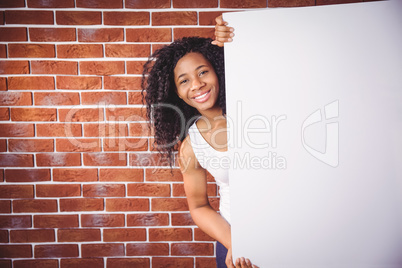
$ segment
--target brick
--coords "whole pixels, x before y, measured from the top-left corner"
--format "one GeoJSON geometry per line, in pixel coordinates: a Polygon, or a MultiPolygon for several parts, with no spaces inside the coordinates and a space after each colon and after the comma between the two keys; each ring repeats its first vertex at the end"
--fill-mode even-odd
{"type": "Polygon", "coordinates": [[[31,90],[29,89],[36,90],[51,90],[55,89],[54,77],[40,76],[20,76],[18,77],[9,77],[8,80],[8,89],[11,90],[31,90]]]}
{"type": "Polygon", "coordinates": [[[104,209],[104,200],[100,198],[76,198],[72,199],[61,199],[60,202],[60,211],[100,211],[104,209]]]}
{"type": "Polygon", "coordinates": [[[33,182],[46,181],[50,181],[50,169],[40,169],[37,168],[33,169],[6,169],[5,172],[5,180],[8,182],[33,182]]]}
{"type": "Polygon", "coordinates": [[[28,41],[27,28],[15,27],[3,27],[1,28],[0,29],[0,41],[4,42],[7,41],[28,41]]]}
{"type": "Polygon", "coordinates": [[[137,214],[131,214],[127,215],[127,226],[160,226],[169,225],[169,215],[166,213],[141,213],[137,214]]]}
{"type": "Polygon", "coordinates": [[[147,9],[166,8],[170,8],[171,6],[171,1],[169,0],[126,0],[125,2],[125,6],[126,8],[143,9],[147,9]]]}
{"type": "Polygon", "coordinates": [[[192,229],[188,228],[151,228],[153,229],[149,229],[149,241],[191,241],[192,239],[192,229]]]}
{"type": "Polygon", "coordinates": [[[21,7],[25,7],[25,0],[2,0],[0,3],[0,8],[12,8],[21,7]]]}
{"type": "Polygon", "coordinates": [[[78,62],[72,61],[31,61],[31,70],[32,74],[56,74],[77,75],[78,73],[78,62]]]}
{"type": "Polygon", "coordinates": [[[56,81],[57,89],[64,89],[81,90],[85,90],[102,89],[102,78],[100,77],[95,77],[75,76],[57,76],[56,81]]]}
{"type": "Polygon", "coordinates": [[[0,77],[0,90],[2,91],[7,90],[7,81],[6,77],[0,77]]]}
{"type": "Polygon", "coordinates": [[[97,169],[87,169],[83,168],[77,169],[70,168],[72,169],[64,168],[60,168],[58,169],[53,169],[53,180],[56,181],[76,182],[97,181],[98,179],[98,173],[97,169]]]}
{"type": "Polygon", "coordinates": [[[34,254],[35,258],[42,258],[51,257],[55,258],[60,257],[77,257],[79,256],[78,249],[78,245],[74,244],[51,244],[47,245],[36,245],[34,249],[34,254]]]}
{"type": "Polygon", "coordinates": [[[125,255],[124,244],[120,243],[104,243],[100,244],[82,244],[81,248],[82,254],[81,252],[82,257],[102,257],[119,256],[123,256],[125,255]]]}
{"type": "Polygon", "coordinates": [[[14,268],[23,268],[27,267],[32,268],[58,268],[58,260],[56,259],[46,259],[42,260],[38,259],[36,260],[16,260],[13,262],[14,266],[14,268]]]}
{"type": "Polygon", "coordinates": [[[34,227],[37,228],[69,228],[78,227],[78,215],[34,215],[34,227]]]}
{"type": "Polygon", "coordinates": [[[209,256],[214,255],[214,245],[211,243],[173,243],[171,247],[172,253],[171,251],[171,255],[188,256],[195,256],[193,255],[202,256],[209,256]]]}
{"type": "Polygon", "coordinates": [[[30,245],[0,245],[0,258],[31,258],[32,256],[32,246],[30,245]]]}
{"type": "Polygon", "coordinates": [[[56,142],[56,151],[59,152],[100,152],[101,150],[101,140],[99,139],[73,139],[69,138],[71,139],[57,139],[56,142]]]}
{"type": "Polygon", "coordinates": [[[4,215],[0,215],[0,228],[5,228],[9,229],[18,228],[28,228],[32,227],[32,217],[29,215],[18,216],[12,215],[14,216],[4,215]]]}
{"type": "Polygon", "coordinates": [[[106,117],[108,121],[144,121],[146,120],[145,115],[145,110],[142,108],[115,108],[111,107],[113,108],[108,108],[106,111],[106,117]]]}
{"type": "Polygon", "coordinates": [[[32,105],[32,97],[31,93],[27,92],[0,92],[0,106],[23,106],[32,105]]]}
{"type": "Polygon", "coordinates": [[[271,0],[269,1],[268,2],[268,7],[293,7],[310,6],[314,6],[316,1],[314,0],[290,0],[292,1],[286,0],[271,0]]]}
{"type": "Polygon", "coordinates": [[[103,241],[106,242],[117,242],[136,241],[146,241],[146,229],[144,228],[125,228],[119,229],[113,228],[115,229],[104,229],[103,232],[103,241]]]}
{"type": "Polygon", "coordinates": [[[128,184],[127,187],[127,196],[143,196],[162,197],[166,197],[170,196],[170,185],[168,184],[152,183],[135,183],[133,184],[128,184]]]}
{"type": "Polygon", "coordinates": [[[79,93],[54,92],[46,93],[36,92],[35,91],[34,96],[35,105],[51,106],[68,105],[79,105],[80,103],[80,98],[79,93]]]}
{"type": "Polygon", "coordinates": [[[75,7],[74,0],[62,0],[64,1],[56,0],[45,0],[47,1],[39,0],[27,0],[28,7],[31,8],[73,8],[75,7]]]}
{"type": "Polygon", "coordinates": [[[33,167],[33,155],[29,154],[12,154],[8,153],[6,154],[0,154],[0,167],[33,167]]]}
{"type": "Polygon", "coordinates": [[[99,180],[102,181],[124,181],[122,182],[133,181],[139,182],[143,181],[143,169],[125,168],[117,168],[105,169],[101,168],[100,171],[100,176],[99,180]]]}
{"type": "Polygon", "coordinates": [[[11,120],[14,121],[56,121],[57,115],[57,111],[56,109],[48,108],[11,108],[11,120]]]}
{"type": "Polygon", "coordinates": [[[8,198],[12,199],[21,198],[33,198],[34,196],[33,189],[33,185],[0,185],[0,198],[8,198]]]}
{"type": "Polygon", "coordinates": [[[319,5],[323,5],[338,4],[351,3],[362,2],[362,0],[358,1],[360,0],[317,0],[316,3],[317,7],[319,5]]]}
{"type": "Polygon", "coordinates": [[[154,26],[169,25],[197,25],[197,12],[189,11],[181,11],[179,12],[153,12],[152,15],[152,25],[154,26]]]}
{"type": "Polygon", "coordinates": [[[2,10],[0,13],[0,24],[3,25],[5,24],[4,16],[5,16],[4,12],[2,10]]]}
{"type": "Polygon", "coordinates": [[[135,57],[148,57],[150,54],[150,45],[136,44],[106,44],[105,47],[105,53],[106,57],[120,57],[124,58],[135,57]]]}
{"type": "MultiPolygon", "coordinates": [[[[0,243],[8,243],[9,241],[9,234],[8,230],[0,230],[0,243]]],[[[2,267],[1,264],[0,262],[0,267],[2,267]]]]}
{"type": "Polygon", "coordinates": [[[176,8],[217,8],[218,6],[218,0],[211,0],[201,1],[183,0],[173,0],[173,7],[176,8]]]}
{"type": "Polygon", "coordinates": [[[104,61],[100,62],[90,61],[84,61],[86,62],[81,62],[79,63],[80,73],[86,75],[90,74],[91,75],[109,75],[120,74],[124,74],[125,70],[124,61],[104,61]]]}
{"type": "Polygon", "coordinates": [[[124,153],[84,153],[83,156],[83,164],[86,166],[126,166],[127,164],[127,155],[124,153]]]}
{"type": "Polygon", "coordinates": [[[5,268],[12,268],[12,261],[11,259],[9,260],[0,259],[0,267],[5,268]]]}
{"type": "Polygon", "coordinates": [[[196,225],[193,220],[190,213],[172,213],[171,217],[172,219],[172,226],[185,226],[196,225]]]}
{"type": "Polygon", "coordinates": [[[127,104],[127,100],[126,93],[124,92],[82,92],[81,95],[81,104],[86,105],[92,105],[97,104],[106,105],[104,104],[111,105],[111,104],[118,105],[125,105],[127,104]]]}
{"type": "Polygon", "coordinates": [[[78,184],[40,184],[36,185],[36,197],[69,197],[80,196],[81,194],[81,186],[78,184]]]}
{"type": "Polygon", "coordinates": [[[36,133],[37,137],[77,137],[82,136],[82,129],[81,124],[76,124],[68,123],[70,124],[58,123],[48,123],[44,124],[36,124],[36,133]]]}
{"type": "Polygon", "coordinates": [[[57,54],[58,58],[98,58],[103,57],[103,46],[99,44],[76,44],[71,45],[57,45],[57,54]]]}
{"type": "Polygon", "coordinates": [[[143,98],[141,92],[129,92],[128,95],[128,104],[142,104],[142,100],[143,98]]]}
{"type": "Polygon", "coordinates": [[[144,61],[126,61],[127,70],[127,74],[142,74],[143,72],[143,67],[146,62],[144,61]]]}
{"type": "Polygon", "coordinates": [[[84,124],[84,135],[87,137],[118,137],[127,136],[128,131],[127,124],[123,123],[91,123],[89,124],[84,124]]]}
{"type": "Polygon", "coordinates": [[[199,228],[195,228],[194,231],[194,240],[197,241],[216,241],[216,240],[208,235],[200,229],[199,228]]]}
{"type": "Polygon", "coordinates": [[[57,232],[58,242],[82,242],[97,241],[101,241],[101,233],[100,229],[59,229],[57,232]]]}
{"type": "Polygon", "coordinates": [[[0,213],[11,213],[11,200],[0,200],[0,213]]]}
{"type": "Polygon", "coordinates": [[[10,233],[10,242],[15,243],[29,243],[48,242],[53,242],[55,241],[55,237],[54,230],[48,229],[36,229],[32,230],[11,230],[10,233]]]}
{"type": "MultiPolygon", "coordinates": [[[[7,152],[7,140],[5,139],[0,139],[0,152],[7,152]]],[[[0,171],[0,181],[3,181],[2,171],[0,171]]]]}
{"type": "Polygon", "coordinates": [[[210,258],[206,257],[197,257],[196,260],[196,266],[194,267],[216,267],[216,258],[214,257],[210,258]]]}
{"type": "Polygon", "coordinates": [[[148,147],[148,140],[145,138],[140,139],[136,138],[111,138],[109,139],[103,139],[103,150],[106,151],[114,151],[118,152],[133,151],[146,151],[148,147]]]}
{"type": "Polygon", "coordinates": [[[0,58],[7,58],[7,49],[5,44],[1,44],[3,45],[0,45],[0,58]]]}
{"type": "Polygon", "coordinates": [[[28,10],[30,11],[12,10],[6,10],[5,13],[5,20],[7,24],[52,24],[54,23],[53,12],[51,11],[36,11],[28,10]]]}
{"type": "Polygon", "coordinates": [[[214,38],[214,34],[215,30],[214,28],[176,28],[175,27],[173,37],[174,35],[174,40],[184,38],[182,37],[191,36],[197,36],[207,38],[214,38]]]}
{"type": "Polygon", "coordinates": [[[104,25],[149,25],[150,23],[150,17],[149,12],[109,12],[105,11],[103,14],[104,16],[103,21],[104,19],[104,25]]]}
{"type": "Polygon", "coordinates": [[[211,26],[216,24],[215,18],[221,15],[222,15],[223,12],[221,11],[217,11],[215,12],[199,12],[199,25],[211,25],[211,26]]]}
{"type": "Polygon", "coordinates": [[[58,25],[97,25],[102,23],[102,19],[101,12],[91,11],[56,11],[56,21],[58,25]]]}
{"type": "Polygon", "coordinates": [[[112,1],[108,0],[94,0],[90,1],[86,0],[76,0],[76,7],[83,8],[102,8],[106,9],[119,8],[123,8],[123,4],[122,0],[116,0],[112,1]]]}
{"type": "Polygon", "coordinates": [[[55,46],[51,44],[9,44],[8,47],[8,53],[10,58],[15,58],[13,57],[22,58],[54,58],[55,56],[55,46]]]}
{"type": "Polygon", "coordinates": [[[176,181],[182,182],[183,178],[181,173],[179,169],[178,169],[159,168],[161,169],[146,169],[146,181],[176,181]]]}
{"type": "Polygon", "coordinates": [[[30,41],[35,42],[57,42],[76,41],[76,32],[74,28],[30,28],[29,31],[30,41]]]}
{"type": "Polygon", "coordinates": [[[85,184],[87,185],[83,185],[83,196],[86,197],[124,197],[125,195],[125,185],[123,184],[85,184]]]}
{"type": "Polygon", "coordinates": [[[30,199],[26,200],[13,200],[13,212],[17,213],[26,212],[57,212],[57,200],[41,199],[30,199]]]}
{"type": "Polygon", "coordinates": [[[150,136],[151,134],[151,132],[147,123],[130,123],[129,126],[129,136],[150,136]]]}
{"type": "Polygon", "coordinates": [[[129,256],[165,256],[169,255],[169,244],[167,243],[128,243],[126,247],[126,255],[129,256]]]}
{"type": "Polygon", "coordinates": [[[27,61],[0,61],[0,74],[29,74],[29,62],[27,61]]]}
{"type": "Polygon", "coordinates": [[[110,212],[113,211],[149,211],[149,200],[144,198],[109,198],[111,199],[106,199],[106,211],[110,212]]]}
{"type": "Polygon", "coordinates": [[[172,40],[172,30],[169,28],[141,28],[139,29],[127,29],[126,32],[126,41],[129,42],[171,42],[172,40]]]}
{"type": "Polygon", "coordinates": [[[101,108],[73,108],[69,109],[59,109],[59,121],[62,122],[96,122],[103,121],[103,109],[101,108]]]}
{"type": "Polygon", "coordinates": [[[151,203],[152,211],[189,211],[188,206],[186,198],[155,198],[151,200],[151,203]]]}
{"type": "Polygon", "coordinates": [[[8,145],[9,143],[9,151],[12,152],[50,152],[54,151],[54,141],[49,139],[10,139],[8,145]]]}
{"type": "Polygon", "coordinates": [[[37,166],[53,166],[51,167],[58,166],[80,166],[81,164],[81,158],[79,153],[41,153],[36,155],[36,162],[37,166]]]}
{"type": "Polygon", "coordinates": [[[78,29],[78,41],[81,42],[113,42],[124,41],[124,29],[122,28],[89,28],[85,29],[78,29]]]}
{"type": "MultiPolygon", "coordinates": [[[[6,121],[10,120],[10,113],[9,108],[0,108],[0,121],[6,121]]],[[[14,125],[10,124],[0,124],[0,126],[7,126],[8,128],[3,130],[2,131],[0,127],[0,137],[4,137],[1,133],[8,133],[10,131],[10,127],[12,128],[16,126],[14,123],[14,125]]],[[[33,134],[32,135],[33,137],[33,134]]]]}
{"type": "Polygon", "coordinates": [[[72,268],[81,267],[100,268],[104,268],[104,263],[103,258],[80,258],[78,259],[61,259],[61,268],[72,268]]]}
{"type": "Polygon", "coordinates": [[[155,268],[181,268],[194,267],[194,258],[181,258],[163,257],[153,257],[152,260],[152,267],[155,268]]]}
{"type": "Polygon", "coordinates": [[[95,214],[81,215],[81,226],[84,227],[124,227],[125,221],[125,215],[123,214],[112,214],[108,213],[110,214],[95,214]]]}
{"type": "Polygon", "coordinates": [[[223,8],[263,8],[267,7],[267,1],[263,0],[221,0],[220,3],[220,7],[223,8]]]}
{"type": "Polygon", "coordinates": [[[105,89],[124,90],[137,90],[141,89],[141,77],[127,77],[111,76],[108,76],[104,77],[104,87],[105,89]]]}
{"type": "Polygon", "coordinates": [[[147,258],[108,258],[107,261],[107,267],[111,267],[128,268],[134,267],[139,268],[149,268],[150,266],[150,260],[147,258]]]}
{"type": "Polygon", "coordinates": [[[169,166],[169,164],[168,160],[157,153],[130,153],[129,164],[131,166],[143,166],[147,167],[152,166],[169,166]]]}
{"type": "Polygon", "coordinates": [[[32,124],[18,123],[19,124],[12,123],[10,124],[0,124],[0,136],[3,137],[33,137],[34,135],[34,125],[32,124]]]}

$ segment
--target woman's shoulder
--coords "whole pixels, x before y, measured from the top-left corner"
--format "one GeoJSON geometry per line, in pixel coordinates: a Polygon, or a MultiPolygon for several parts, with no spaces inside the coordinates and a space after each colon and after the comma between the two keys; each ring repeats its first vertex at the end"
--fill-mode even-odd
{"type": "Polygon", "coordinates": [[[196,157],[190,140],[190,136],[188,135],[181,143],[179,147],[178,154],[178,160],[180,168],[182,172],[182,173],[190,171],[190,170],[197,169],[201,168],[196,157]]]}

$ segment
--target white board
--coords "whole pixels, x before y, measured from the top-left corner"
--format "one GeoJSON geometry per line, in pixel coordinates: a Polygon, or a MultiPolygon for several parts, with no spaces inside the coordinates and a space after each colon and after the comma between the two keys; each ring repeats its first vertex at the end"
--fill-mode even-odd
{"type": "Polygon", "coordinates": [[[233,43],[225,44],[225,55],[229,153],[232,159],[230,171],[232,241],[234,257],[245,256],[261,267],[303,267],[402,268],[402,1],[381,1],[364,3],[296,8],[282,8],[224,14],[224,19],[236,29],[233,43]]]}

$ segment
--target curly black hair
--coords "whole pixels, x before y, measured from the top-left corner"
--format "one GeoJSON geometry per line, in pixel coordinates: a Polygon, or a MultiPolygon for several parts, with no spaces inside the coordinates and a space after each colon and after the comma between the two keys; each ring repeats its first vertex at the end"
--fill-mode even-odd
{"type": "Polygon", "coordinates": [[[178,150],[178,144],[187,136],[188,130],[191,125],[200,114],[196,109],[190,106],[178,97],[174,79],[174,69],[177,63],[182,57],[191,52],[196,52],[202,54],[212,65],[217,75],[219,84],[219,94],[217,102],[225,115],[226,113],[225,85],[224,64],[224,57],[223,48],[212,44],[212,39],[197,37],[185,37],[174,42],[156,51],[152,54],[144,65],[142,80],[142,95],[147,107],[147,116],[150,121],[150,127],[154,129],[154,146],[160,153],[168,158],[171,167],[174,159],[174,152],[178,150]]]}

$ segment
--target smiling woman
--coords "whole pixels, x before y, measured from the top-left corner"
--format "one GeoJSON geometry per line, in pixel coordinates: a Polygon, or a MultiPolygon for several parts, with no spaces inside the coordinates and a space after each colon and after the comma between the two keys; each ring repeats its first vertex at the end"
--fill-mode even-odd
{"type": "MultiPolygon", "coordinates": [[[[177,41],[156,51],[144,66],[142,86],[147,106],[147,113],[154,131],[156,148],[170,160],[171,167],[173,165],[175,152],[179,152],[178,162],[183,176],[185,191],[190,212],[195,223],[207,234],[218,241],[216,249],[217,268],[231,267],[246,268],[256,267],[248,259],[242,258],[237,259],[234,266],[232,259],[231,248],[230,213],[230,201],[228,169],[222,166],[215,167],[211,161],[204,161],[203,155],[210,159],[227,159],[227,128],[225,92],[223,48],[213,44],[218,44],[216,40],[194,37],[188,37],[177,41]],[[213,209],[208,199],[207,171],[213,176],[220,190],[220,213],[213,209]]],[[[221,21],[223,29],[223,35],[227,34],[231,38],[233,29],[227,26],[221,21]]]]}

